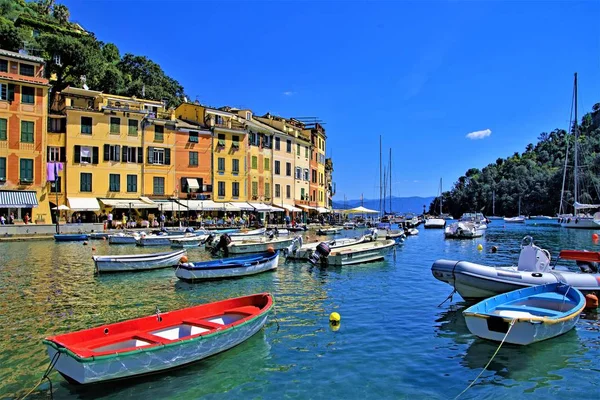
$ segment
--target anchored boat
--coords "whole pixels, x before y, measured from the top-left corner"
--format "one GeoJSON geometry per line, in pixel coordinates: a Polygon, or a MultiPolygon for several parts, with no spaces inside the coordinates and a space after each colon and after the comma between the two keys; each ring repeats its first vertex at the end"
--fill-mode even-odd
{"type": "Polygon", "coordinates": [[[463,312],[468,329],[475,335],[485,339],[521,345],[526,345],[558,336],[572,329],[579,319],[581,313],[585,307],[585,297],[580,291],[568,285],[560,283],[552,283],[544,285],[530,287],[498,295],[470,307],[463,312]]]}
{"type": "Polygon", "coordinates": [[[347,247],[365,242],[369,236],[365,235],[360,237],[354,238],[344,238],[334,239],[330,241],[326,242],[318,242],[308,243],[303,245],[298,249],[289,253],[288,258],[293,259],[310,259],[312,255],[316,250],[320,243],[326,243],[331,250],[347,247]]]}
{"type": "Polygon", "coordinates": [[[49,357],[55,364],[55,369],[71,383],[86,384],[128,378],[159,372],[189,364],[234,347],[251,337],[263,327],[273,304],[272,296],[267,293],[230,299],[164,313],[160,313],[158,309],[156,315],[110,324],[75,332],[49,337],[43,341],[47,348],[49,357]]]}
{"type": "Polygon", "coordinates": [[[263,238],[260,240],[255,240],[233,241],[227,246],[230,253],[234,254],[257,253],[269,251],[269,249],[278,250],[288,249],[290,247],[302,247],[302,237],[288,237],[286,238],[263,238]]]}
{"type": "Polygon", "coordinates": [[[139,238],[139,234],[137,232],[135,233],[118,233],[113,235],[109,235],[108,240],[110,245],[111,244],[136,244],[137,239],[139,238]]]}
{"type": "Polygon", "coordinates": [[[465,261],[443,260],[436,260],[432,266],[432,273],[435,278],[452,286],[465,299],[477,299],[486,298],[499,294],[527,287],[552,283],[563,282],[576,288],[585,294],[600,291],[600,274],[596,263],[600,262],[600,252],[593,252],[570,250],[564,250],[560,252],[559,259],[576,261],[581,272],[575,272],[564,267],[550,266],[551,257],[549,252],[536,246],[531,237],[527,236],[522,241],[521,250],[517,266],[500,267],[488,266],[465,261]]]}
{"type": "Polygon", "coordinates": [[[396,245],[395,240],[376,240],[357,244],[333,250],[332,252],[327,243],[323,242],[319,244],[309,260],[309,263],[336,266],[351,265],[377,261],[383,259],[396,245]]]}
{"type": "Polygon", "coordinates": [[[150,270],[177,266],[181,258],[186,255],[186,250],[178,250],[180,251],[166,252],[149,254],[121,255],[92,256],[95,266],[97,272],[114,272],[135,271],[150,270]]]}
{"type": "Polygon", "coordinates": [[[177,278],[186,281],[192,281],[238,277],[256,274],[276,269],[278,265],[279,255],[279,251],[250,255],[202,262],[190,263],[180,263],[175,272],[177,278]]]}
{"type": "Polygon", "coordinates": [[[88,240],[88,235],[86,234],[55,234],[54,237],[55,241],[59,242],[72,241],[83,241],[88,240]]]}

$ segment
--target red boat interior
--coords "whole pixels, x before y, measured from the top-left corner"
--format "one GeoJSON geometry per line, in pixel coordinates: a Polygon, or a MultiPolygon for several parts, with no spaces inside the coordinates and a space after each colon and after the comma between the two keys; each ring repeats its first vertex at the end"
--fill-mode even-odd
{"type": "Polygon", "coordinates": [[[67,348],[82,358],[123,353],[144,348],[153,347],[210,334],[230,328],[243,323],[269,310],[272,305],[272,298],[270,294],[264,293],[255,295],[231,299],[121,322],[76,332],[51,337],[47,339],[63,347],[67,348]]]}

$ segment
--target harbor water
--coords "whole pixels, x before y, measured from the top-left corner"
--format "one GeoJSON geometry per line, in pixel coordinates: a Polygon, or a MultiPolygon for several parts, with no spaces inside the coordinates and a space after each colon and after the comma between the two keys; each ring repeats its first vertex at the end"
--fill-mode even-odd
{"type": "MultiPolygon", "coordinates": [[[[172,269],[94,276],[91,254],[121,254],[163,251],[167,248],[141,248],[129,245],[110,247],[106,241],[92,241],[88,247],[76,242],[58,243],[47,241],[0,243],[0,399],[22,396],[38,383],[49,361],[42,342],[43,337],[153,314],[157,306],[163,312],[213,301],[260,292],[272,292],[276,303],[265,329],[237,347],[181,369],[140,379],[89,387],[71,385],[55,372],[50,375],[54,398],[152,399],[291,398],[337,398],[444,399],[453,398],[469,385],[487,363],[499,344],[478,339],[468,332],[461,312],[467,305],[458,296],[438,307],[453,289],[432,276],[430,267],[437,258],[458,259],[497,265],[516,264],[521,238],[530,234],[538,245],[551,251],[554,260],[561,248],[600,250],[591,240],[592,231],[565,230],[552,225],[526,224],[506,225],[494,220],[483,238],[472,240],[444,240],[442,231],[420,229],[420,235],[408,238],[385,261],[341,268],[315,268],[303,262],[280,262],[278,270],[246,278],[195,284],[179,282],[172,269]],[[336,332],[329,327],[328,315],[335,311],[341,315],[341,326],[336,332]],[[491,253],[491,246],[498,246],[498,253],[491,253]]],[[[531,399],[596,397],[600,392],[600,326],[596,312],[587,312],[575,329],[557,338],[524,347],[504,345],[483,375],[462,398],[493,399],[526,398],[531,399]]],[[[30,398],[47,398],[50,385],[45,381],[30,398]]],[[[187,250],[191,261],[210,258],[202,249],[187,250]]],[[[344,235],[355,236],[360,231],[345,231],[344,235]]],[[[312,233],[308,234],[308,242],[319,239],[312,233]]]]}

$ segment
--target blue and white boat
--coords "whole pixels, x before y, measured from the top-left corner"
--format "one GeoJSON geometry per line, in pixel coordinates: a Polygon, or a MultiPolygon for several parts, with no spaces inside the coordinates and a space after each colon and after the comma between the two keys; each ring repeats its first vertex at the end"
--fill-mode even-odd
{"type": "Polygon", "coordinates": [[[55,234],[54,237],[55,241],[59,242],[70,241],[83,241],[88,240],[88,235],[86,234],[55,234]]]}
{"type": "Polygon", "coordinates": [[[178,278],[185,281],[192,281],[227,278],[238,277],[256,274],[277,268],[279,257],[279,251],[275,251],[245,256],[220,259],[202,262],[188,263],[180,263],[175,273],[178,278]]]}
{"type": "Polygon", "coordinates": [[[580,291],[573,287],[562,283],[552,283],[517,290],[492,297],[466,309],[463,313],[467,326],[471,333],[482,338],[495,341],[501,341],[506,337],[505,342],[520,345],[525,345],[555,337],[565,333],[573,328],[579,319],[581,313],[585,307],[585,297],[580,291]]]}

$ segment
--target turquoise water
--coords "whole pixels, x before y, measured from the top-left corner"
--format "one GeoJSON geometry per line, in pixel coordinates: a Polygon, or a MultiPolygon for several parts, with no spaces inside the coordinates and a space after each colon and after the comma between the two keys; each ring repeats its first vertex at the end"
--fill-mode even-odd
{"type": "MultiPolygon", "coordinates": [[[[494,221],[483,238],[471,241],[444,240],[442,230],[420,230],[420,236],[411,237],[383,262],[340,268],[318,269],[303,263],[282,263],[276,271],[242,279],[196,284],[179,283],[171,269],[140,273],[93,276],[92,245],[98,254],[149,252],[166,250],[107,245],[104,241],[92,241],[90,247],[77,243],[30,242],[0,243],[0,398],[22,396],[38,382],[49,361],[41,342],[43,337],[155,313],[156,305],[163,312],[202,303],[265,291],[273,293],[277,309],[263,330],[236,348],[176,371],[117,384],[78,387],[69,384],[55,372],[51,374],[54,398],[148,399],[153,398],[191,399],[196,398],[416,398],[439,399],[454,398],[478,375],[498,346],[471,336],[461,314],[466,304],[456,295],[453,302],[437,307],[451,292],[451,287],[434,279],[429,268],[437,258],[463,259],[500,265],[516,262],[520,241],[525,234],[531,234],[539,245],[550,250],[554,258],[561,248],[600,250],[591,240],[591,232],[566,230],[542,225],[507,225],[494,221]],[[341,328],[335,332],[329,328],[328,315],[335,310],[342,315],[341,328]],[[493,244],[500,248],[494,255],[489,250],[493,244]],[[486,248],[480,253],[476,248],[480,242],[486,248]]],[[[599,393],[600,327],[596,313],[590,313],[578,323],[576,329],[558,338],[525,347],[505,345],[480,380],[462,398],[504,398],[593,397],[599,393]]],[[[32,397],[46,398],[50,386],[44,382],[32,397]]],[[[191,260],[208,258],[201,249],[187,251],[191,260]]]]}

